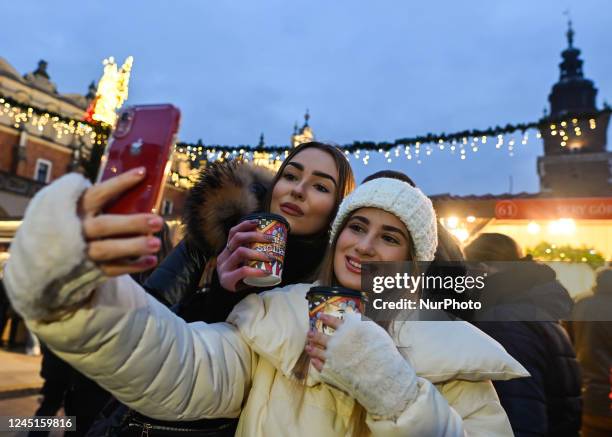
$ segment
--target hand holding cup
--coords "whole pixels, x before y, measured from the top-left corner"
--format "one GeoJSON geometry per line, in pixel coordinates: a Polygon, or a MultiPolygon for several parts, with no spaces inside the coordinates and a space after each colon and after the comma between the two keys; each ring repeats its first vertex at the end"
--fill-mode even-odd
{"type": "Polygon", "coordinates": [[[230,230],[226,247],[217,258],[217,270],[222,287],[231,291],[235,291],[248,285],[253,286],[269,286],[276,285],[281,282],[281,278],[285,253],[285,247],[289,226],[285,219],[281,216],[265,213],[254,213],[243,218],[241,222],[230,230]]]}
{"type": "Polygon", "coordinates": [[[232,291],[237,291],[246,286],[241,282],[248,277],[256,277],[269,276],[268,272],[249,266],[248,261],[255,260],[265,262],[270,260],[266,254],[252,249],[250,247],[252,243],[266,243],[272,240],[265,235],[256,231],[259,222],[255,220],[245,220],[230,229],[226,246],[217,258],[217,271],[220,283],[225,290],[232,291]]]}

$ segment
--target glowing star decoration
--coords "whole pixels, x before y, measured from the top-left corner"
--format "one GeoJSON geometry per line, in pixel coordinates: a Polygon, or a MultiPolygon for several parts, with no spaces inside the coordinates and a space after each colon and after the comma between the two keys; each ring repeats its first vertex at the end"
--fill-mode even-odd
{"type": "Polygon", "coordinates": [[[104,73],[98,84],[96,95],[86,116],[86,119],[106,123],[114,127],[117,119],[117,110],[121,108],[123,104],[128,98],[128,88],[133,61],[133,57],[129,56],[119,70],[114,57],[109,57],[103,61],[104,67],[104,73]]]}

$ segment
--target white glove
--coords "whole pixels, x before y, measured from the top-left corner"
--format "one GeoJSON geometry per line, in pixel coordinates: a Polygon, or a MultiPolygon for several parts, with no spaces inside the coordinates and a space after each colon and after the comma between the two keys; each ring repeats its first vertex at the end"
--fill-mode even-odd
{"type": "Polygon", "coordinates": [[[362,321],[359,315],[345,314],[344,321],[331,337],[327,346],[325,364],[320,374],[323,381],[346,392],[354,398],[372,415],[387,419],[393,419],[399,417],[409,404],[418,394],[417,378],[415,372],[400,354],[388,333],[373,321],[362,321]]]}

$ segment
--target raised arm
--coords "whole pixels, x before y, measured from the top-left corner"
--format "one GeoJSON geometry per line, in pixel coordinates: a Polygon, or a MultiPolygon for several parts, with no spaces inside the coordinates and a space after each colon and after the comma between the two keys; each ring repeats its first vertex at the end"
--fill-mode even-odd
{"type": "Polygon", "coordinates": [[[10,250],[11,255],[5,270],[5,282],[9,297],[28,325],[56,354],[115,395],[118,399],[141,413],[160,419],[194,419],[212,417],[236,417],[248,392],[256,357],[235,328],[228,324],[185,323],[147,293],[127,275],[119,275],[149,268],[148,257],[154,252],[148,234],[151,230],[152,215],[117,216],[99,215],[100,207],[109,199],[138,182],[142,175],[127,173],[93,188],[79,175],[72,174],[64,177],[42,190],[32,201],[10,250]],[[125,234],[138,235],[130,238],[118,237],[125,234]]]}

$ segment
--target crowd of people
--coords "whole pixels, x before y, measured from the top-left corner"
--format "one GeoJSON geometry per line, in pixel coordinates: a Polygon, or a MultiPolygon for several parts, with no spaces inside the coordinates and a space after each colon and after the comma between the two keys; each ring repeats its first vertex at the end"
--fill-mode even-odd
{"type": "Polygon", "coordinates": [[[575,304],[550,268],[525,256],[512,238],[499,234],[481,234],[463,249],[439,223],[431,202],[407,175],[387,170],[369,176],[358,187],[344,153],[332,145],[312,141],[292,149],[276,174],[240,161],[217,162],[204,169],[185,202],[185,238],[170,251],[160,217],[150,214],[115,216],[102,213],[105,204],[142,180],[144,171],[140,168],[93,186],[80,175],[70,174],[49,185],[34,198],[13,243],[3,279],[12,305],[43,344],[44,400],[37,414],[54,414],[60,405],[77,416],[77,435],[102,436],[150,435],[263,436],[289,435],[460,436],[600,436],[612,434],[610,381],[612,369],[612,334],[609,322],[559,322],[565,319],[583,320],[612,301],[612,270],[600,271],[594,295],[575,304]],[[414,320],[405,313],[390,321],[376,322],[347,314],[343,319],[322,315],[323,323],[336,330],[331,336],[309,330],[307,291],[315,285],[361,289],[361,263],[379,261],[428,263],[426,274],[433,274],[452,261],[454,275],[466,274],[469,262],[479,262],[488,273],[487,287],[481,294],[486,312],[453,312],[446,315],[452,323],[414,320]],[[246,286],[243,279],[267,274],[247,265],[250,260],[268,261],[266,254],[250,249],[250,243],[266,241],[252,220],[240,221],[241,217],[260,211],[282,215],[290,225],[282,281],[277,287],[257,288],[246,286]],[[516,316],[526,304],[537,307],[542,319],[528,321],[516,316]]]}

